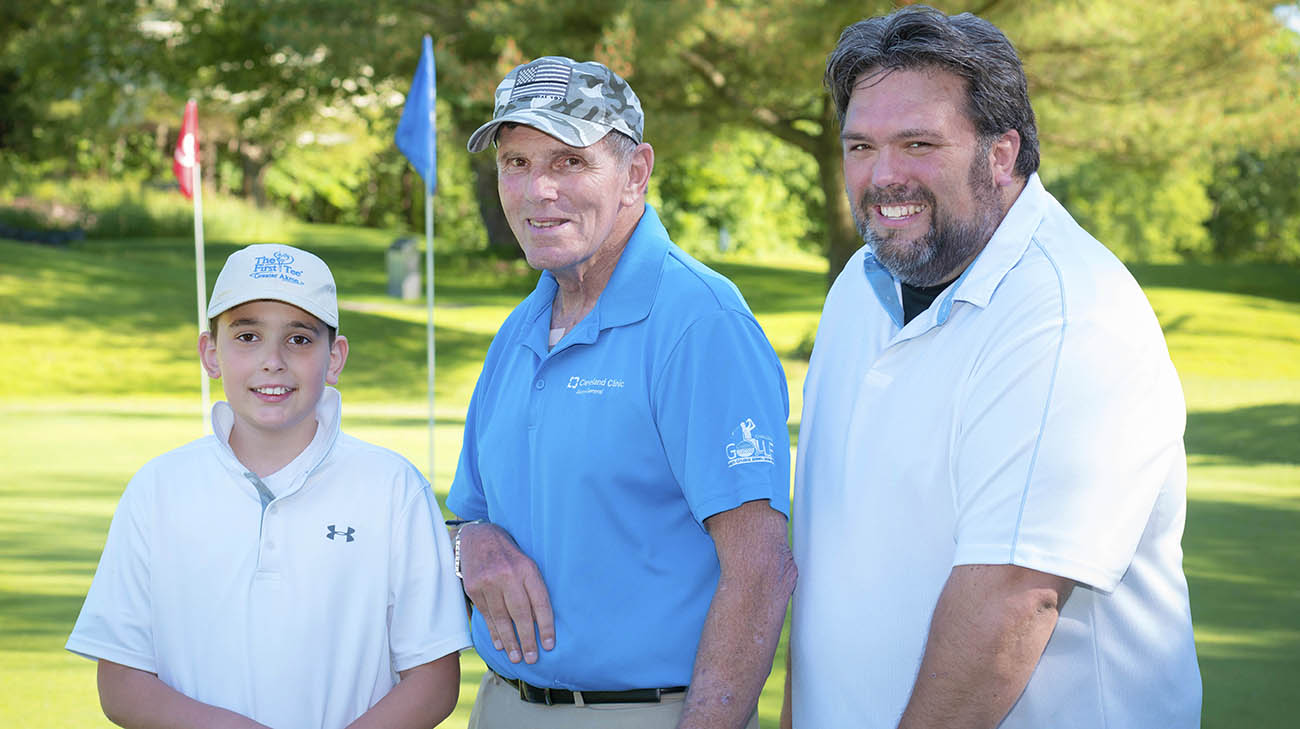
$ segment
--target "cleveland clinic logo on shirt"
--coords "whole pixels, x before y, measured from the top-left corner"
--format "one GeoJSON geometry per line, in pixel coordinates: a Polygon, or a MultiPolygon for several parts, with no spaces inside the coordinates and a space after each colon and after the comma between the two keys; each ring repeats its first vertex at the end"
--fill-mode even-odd
{"type": "Polygon", "coordinates": [[[300,285],[304,285],[301,279],[303,273],[303,269],[292,269],[294,258],[291,254],[283,251],[277,251],[269,256],[256,256],[249,277],[255,279],[277,278],[284,281],[300,285]]]}
{"type": "Polygon", "coordinates": [[[615,390],[624,388],[625,384],[623,380],[616,377],[595,377],[587,378],[574,375],[569,378],[566,388],[573,391],[577,395],[603,395],[608,390],[615,390]]]}
{"type": "Polygon", "coordinates": [[[731,432],[732,441],[725,446],[728,468],[743,464],[754,463],[773,464],[775,455],[775,443],[773,439],[764,435],[754,433],[756,425],[752,418],[747,418],[739,424],[737,428],[731,432]]]}

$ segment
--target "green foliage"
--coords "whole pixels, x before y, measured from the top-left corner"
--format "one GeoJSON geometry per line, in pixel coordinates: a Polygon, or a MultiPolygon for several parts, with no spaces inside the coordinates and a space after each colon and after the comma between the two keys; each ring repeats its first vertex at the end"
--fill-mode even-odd
{"type": "MultiPolygon", "coordinates": [[[[193,203],[178,192],[172,182],[159,183],[135,179],[74,178],[70,180],[42,180],[11,189],[15,202],[7,207],[0,204],[0,210],[14,210],[20,201],[30,212],[28,219],[41,229],[81,229],[92,239],[169,236],[187,238],[193,237],[193,203]]],[[[299,224],[279,210],[259,208],[248,200],[206,192],[204,199],[205,238],[246,243],[285,240],[299,224]]]]}
{"type": "Polygon", "coordinates": [[[1046,184],[1049,189],[1085,229],[1125,261],[1146,263],[1159,262],[1165,263],[1204,257],[1210,250],[1211,242],[1204,224],[1211,214],[1211,204],[1206,194],[1207,171],[1181,166],[1162,169],[1141,169],[1097,159],[1077,166],[1065,175],[1046,184]]]}
{"type": "Polygon", "coordinates": [[[799,250],[820,251],[824,233],[817,212],[823,203],[813,160],[792,146],[750,129],[729,129],[706,149],[657,160],[652,183],[657,194],[651,196],[675,242],[692,253],[712,255],[716,252],[732,252],[742,255],[769,254],[799,250]]]}
{"type": "Polygon", "coordinates": [[[1300,146],[1261,152],[1243,149],[1233,158],[1217,167],[1208,191],[1215,208],[1207,226],[1215,242],[1214,252],[1218,258],[1229,260],[1300,262],[1300,181],[1296,174],[1300,167],[1300,146]]]}
{"type": "MultiPolygon", "coordinates": [[[[275,0],[88,3],[66,1],[20,4],[0,14],[0,193],[19,163],[41,168],[39,176],[166,179],[182,105],[190,95],[199,99],[203,158],[210,187],[278,207],[303,220],[421,230],[424,213],[419,182],[392,147],[392,131],[426,31],[434,36],[439,72],[439,247],[473,251],[486,245],[479,208],[493,224],[493,244],[509,243],[492,214],[494,192],[486,165],[473,172],[462,150],[467,133],[490,115],[493,88],[508,67],[539,54],[560,53],[605,61],[632,81],[647,111],[647,137],[660,153],[655,192],[679,239],[697,251],[711,249],[724,228],[741,253],[783,250],[816,242],[837,264],[859,244],[843,203],[837,131],[820,83],[824,57],[845,25],[896,6],[883,0],[854,4],[812,0],[557,0],[543,5],[512,0],[375,1],[275,0]],[[739,127],[763,136],[768,151],[741,137],[739,127]]],[[[1214,253],[1225,258],[1294,260],[1294,231],[1275,184],[1266,191],[1232,191],[1238,149],[1248,150],[1264,168],[1275,151],[1298,144],[1293,115],[1300,98],[1300,35],[1285,29],[1270,0],[1181,0],[1144,5],[1140,24],[1128,2],[956,0],[934,3],[946,12],[976,11],[1005,30],[1023,57],[1039,121],[1046,165],[1061,170],[1053,183],[1094,232],[1132,261],[1214,253]],[[1226,178],[1205,203],[1209,171],[1226,178]],[[1210,238],[1192,228],[1213,216],[1210,238]]],[[[147,200],[122,201],[103,234],[173,232],[183,225],[158,219],[147,200]]]]}

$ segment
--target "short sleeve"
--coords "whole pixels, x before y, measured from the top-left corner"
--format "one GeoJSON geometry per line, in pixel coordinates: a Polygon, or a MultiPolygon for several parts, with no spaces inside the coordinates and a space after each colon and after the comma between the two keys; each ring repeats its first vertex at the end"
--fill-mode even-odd
{"type": "Polygon", "coordinates": [[[693,516],[699,522],[749,501],[767,499],[773,508],[788,516],[790,473],[787,391],[785,377],[778,359],[755,320],[735,310],[721,310],[705,315],[691,325],[680,338],[653,385],[653,406],[659,435],[672,470],[682,489],[693,516]]]}
{"type": "Polygon", "coordinates": [[[156,672],[152,617],[150,559],[154,480],[147,467],[134,476],[125,490],[112,519],[104,548],[90,588],[66,646],[67,650],[91,659],[104,659],[143,671],[156,672]]]}
{"type": "Polygon", "coordinates": [[[410,487],[404,491],[413,492],[392,528],[390,578],[390,648],[395,670],[403,671],[468,647],[470,643],[463,595],[459,581],[455,576],[450,546],[438,506],[431,490],[414,468],[408,466],[403,473],[410,487]]]}
{"type": "MultiPolygon", "coordinates": [[[[448,495],[447,508],[462,519],[487,519],[488,509],[478,465],[477,435],[479,406],[489,371],[486,361],[475,387],[467,412],[463,432],[461,449],[455,474],[448,495]]],[[[490,349],[488,357],[493,357],[490,349]]]]}
{"type": "Polygon", "coordinates": [[[957,441],[955,495],[958,518],[956,564],[1009,563],[1065,577],[1107,592],[1115,589],[1128,567],[1166,480],[1186,471],[1182,440],[1185,412],[1180,386],[1159,333],[1143,336],[1106,322],[1088,320],[1056,321],[1025,329],[980,366],[981,374],[968,385],[957,441]]]}

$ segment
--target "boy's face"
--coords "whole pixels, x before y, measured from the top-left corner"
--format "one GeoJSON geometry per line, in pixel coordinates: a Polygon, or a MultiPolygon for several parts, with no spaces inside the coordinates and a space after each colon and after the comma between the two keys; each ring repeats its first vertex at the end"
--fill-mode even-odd
{"type": "Polygon", "coordinates": [[[290,304],[269,300],[247,302],[224,312],[217,319],[217,331],[200,335],[199,350],[203,366],[211,377],[222,379],[226,399],[236,417],[236,428],[245,427],[254,433],[279,439],[287,437],[309,442],[316,429],[315,409],[326,384],[336,384],[347,357],[347,339],[338,335],[331,346],[326,325],[314,316],[290,304]]]}

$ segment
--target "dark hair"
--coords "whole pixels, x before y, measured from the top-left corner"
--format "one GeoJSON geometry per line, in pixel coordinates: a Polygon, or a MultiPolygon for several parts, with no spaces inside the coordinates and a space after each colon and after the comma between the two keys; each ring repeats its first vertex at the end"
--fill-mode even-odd
{"type": "Polygon", "coordinates": [[[940,69],[965,80],[967,92],[966,112],[982,139],[992,139],[1013,128],[1020,134],[1020,147],[1015,166],[1016,175],[1027,178],[1039,168],[1039,153],[1035,116],[1028,97],[1027,81],[1019,58],[1007,37],[991,23],[969,13],[950,16],[924,5],[912,5],[885,16],[860,21],[846,28],[828,57],[824,81],[836,107],[839,122],[842,127],[853,88],[864,73],[884,73],[901,70],[940,69]]]}
{"type": "MultiPolygon", "coordinates": [[[[332,348],[337,335],[337,329],[322,322],[321,322],[327,331],[327,340],[328,346],[332,348]]],[[[220,313],[216,317],[209,318],[209,324],[208,331],[214,338],[214,342],[217,334],[218,324],[220,317],[220,313]]]]}

